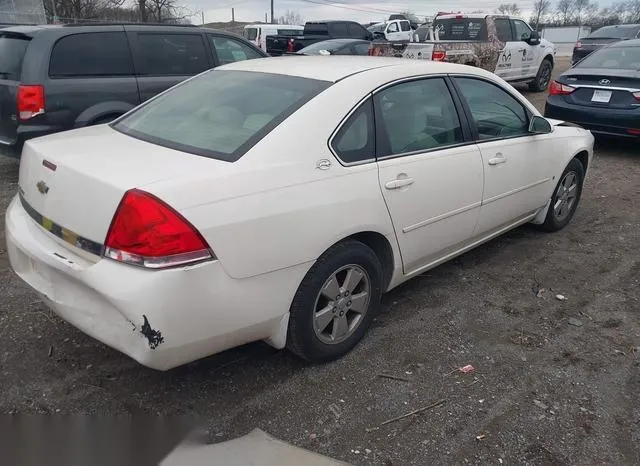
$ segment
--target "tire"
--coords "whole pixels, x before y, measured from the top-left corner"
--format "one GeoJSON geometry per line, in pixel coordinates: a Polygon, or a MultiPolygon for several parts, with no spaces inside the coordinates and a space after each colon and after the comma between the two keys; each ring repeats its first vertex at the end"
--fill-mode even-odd
{"type": "Polygon", "coordinates": [[[553,65],[551,61],[546,57],[542,62],[539,69],[537,74],[535,80],[529,83],[529,89],[534,92],[542,92],[546,91],[548,87],[550,82],[553,69],[553,65]]]}
{"type": "Polygon", "coordinates": [[[567,166],[562,174],[554,191],[544,223],[539,226],[542,230],[549,232],[554,232],[562,229],[570,222],[578,206],[581,196],[584,178],[584,168],[581,162],[574,158],[567,166]],[[573,188],[574,196],[571,198],[571,186],[576,186],[573,188]],[[561,203],[558,208],[554,208],[559,201],[561,203]],[[567,210],[562,209],[562,205],[567,210]]]}
{"type": "Polygon", "coordinates": [[[362,243],[354,240],[346,240],[334,246],[324,253],[310,269],[301,283],[291,304],[287,343],[289,350],[303,359],[318,363],[331,361],[340,358],[356,346],[366,332],[379,308],[382,291],[383,276],[381,263],[374,251],[362,243]],[[355,287],[346,285],[349,272],[355,287]],[[358,306],[351,301],[351,295],[357,296],[358,306]]]}

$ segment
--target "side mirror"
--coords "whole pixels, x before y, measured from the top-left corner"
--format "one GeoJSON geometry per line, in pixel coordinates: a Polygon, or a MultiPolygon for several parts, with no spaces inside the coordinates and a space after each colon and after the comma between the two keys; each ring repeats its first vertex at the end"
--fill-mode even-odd
{"type": "Polygon", "coordinates": [[[543,117],[537,116],[533,116],[530,121],[528,131],[533,134],[548,134],[552,132],[552,127],[549,121],[543,117]]]}
{"type": "Polygon", "coordinates": [[[536,31],[532,31],[528,40],[526,41],[531,45],[536,45],[540,44],[540,38],[541,40],[539,33],[536,31]]]}

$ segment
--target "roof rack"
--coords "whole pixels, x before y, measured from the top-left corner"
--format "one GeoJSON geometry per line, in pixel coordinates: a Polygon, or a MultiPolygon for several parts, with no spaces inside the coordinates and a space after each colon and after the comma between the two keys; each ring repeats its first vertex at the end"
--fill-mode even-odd
{"type": "Polygon", "coordinates": [[[80,21],[76,23],[63,24],[62,26],[66,27],[91,26],[123,26],[127,25],[144,26],[156,26],[154,27],[162,26],[194,28],[200,27],[193,24],[183,24],[161,23],[151,23],[147,22],[143,23],[139,22],[126,22],[122,21],[118,22],[108,22],[80,21]]]}

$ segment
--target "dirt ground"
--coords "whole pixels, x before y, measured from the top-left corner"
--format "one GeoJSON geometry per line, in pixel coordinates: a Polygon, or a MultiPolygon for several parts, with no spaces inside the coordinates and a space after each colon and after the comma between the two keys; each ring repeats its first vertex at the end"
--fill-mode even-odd
{"type": "MultiPolygon", "coordinates": [[[[595,159],[578,212],[566,230],[548,235],[525,226],[405,284],[384,297],[383,311],[362,343],[349,355],[334,363],[314,367],[261,343],[249,345],[165,373],[152,371],[86,336],[53,315],[10,270],[4,244],[4,217],[0,222],[0,374],[0,413],[80,413],[106,415],[137,413],[204,417],[212,442],[238,437],[257,427],[287,442],[355,464],[395,465],[414,464],[640,464],[640,210],[635,203],[640,197],[640,144],[599,139],[595,159]],[[441,400],[445,402],[420,414],[380,426],[385,421],[441,400]],[[476,370],[464,375],[454,369],[471,363],[476,370]],[[405,380],[379,377],[387,373],[405,380]]],[[[0,156],[0,207],[3,212],[17,188],[18,163],[0,156]]],[[[541,109],[545,94],[526,94],[541,109]]]]}

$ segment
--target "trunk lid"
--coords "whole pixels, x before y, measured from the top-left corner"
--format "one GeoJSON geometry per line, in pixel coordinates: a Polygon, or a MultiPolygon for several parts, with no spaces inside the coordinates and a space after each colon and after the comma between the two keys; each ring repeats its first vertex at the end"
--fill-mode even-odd
{"type": "Polygon", "coordinates": [[[564,74],[560,80],[566,84],[578,88],[573,93],[565,96],[567,102],[579,105],[617,109],[637,110],[640,102],[633,96],[633,92],[637,92],[640,88],[640,71],[632,70],[610,70],[585,68],[577,67],[564,74]]]}
{"type": "Polygon", "coordinates": [[[23,60],[31,38],[25,35],[11,32],[2,32],[0,35],[0,141],[6,144],[13,144],[17,137],[17,129],[19,124],[17,102],[18,89],[20,84],[23,60]]]}
{"type": "Polygon", "coordinates": [[[114,214],[125,192],[133,188],[142,188],[146,185],[167,179],[205,171],[224,171],[235,164],[189,154],[148,143],[120,133],[105,125],[66,132],[28,141],[25,145],[20,165],[19,188],[21,195],[31,209],[45,218],[57,228],[61,228],[96,243],[103,244],[114,214]]]}

